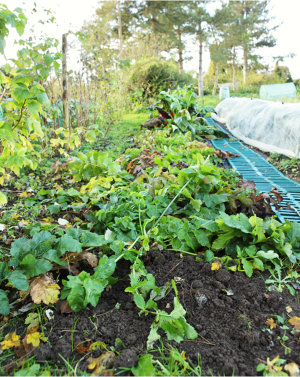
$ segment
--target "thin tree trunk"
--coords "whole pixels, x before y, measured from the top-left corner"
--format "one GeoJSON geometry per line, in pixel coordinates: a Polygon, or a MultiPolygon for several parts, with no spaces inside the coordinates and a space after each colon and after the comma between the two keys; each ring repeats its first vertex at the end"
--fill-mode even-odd
{"type": "MultiPolygon", "coordinates": [[[[203,89],[203,42],[201,37],[200,35],[199,42],[199,62],[198,81],[198,93],[200,97],[203,97],[204,94],[203,89]]],[[[201,24],[199,24],[199,28],[201,28],[201,24]]]]}
{"type": "Polygon", "coordinates": [[[215,81],[213,89],[213,93],[211,94],[216,95],[216,93],[218,85],[219,68],[219,66],[217,62],[214,64],[216,64],[215,71],[215,81]]]}
{"type": "Polygon", "coordinates": [[[233,74],[232,78],[233,90],[237,89],[236,88],[236,72],[235,57],[235,51],[234,49],[234,54],[232,60],[232,68],[233,74]]]}
{"type": "Polygon", "coordinates": [[[121,13],[120,0],[118,0],[117,3],[118,22],[118,27],[119,45],[119,58],[121,61],[122,57],[123,45],[122,26],[122,20],[121,13]]]}
{"type": "Polygon", "coordinates": [[[82,78],[80,72],[79,75],[79,101],[80,105],[79,114],[79,121],[81,126],[83,123],[83,121],[84,117],[82,116],[83,114],[82,91],[82,78]]]}
{"type": "Polygon", "coordinates": [[[243,54],[243,82],[246,83],[247,81],[248,72],[247,57],[247,51],[244,47],[243,54]]]}
{"type": "Polygon", "coordinates": [[[64,128],[69,129],[69,138],[71,134],[71,132],[69,118],[69,97],[68,88],[67,67],[67,34],[63,34],[62,37],[62,80],[63,92],[62,96],[63,106],[63,124],[64,128]]]}
{"type": "Polygon", "coordinates": [[[178,39],[178,58],[179,72],[182,73],[183,69],[183,59],[182,42],[182,36],[181,31],[179,26],[178,29],[176,31],[178,39]]]}

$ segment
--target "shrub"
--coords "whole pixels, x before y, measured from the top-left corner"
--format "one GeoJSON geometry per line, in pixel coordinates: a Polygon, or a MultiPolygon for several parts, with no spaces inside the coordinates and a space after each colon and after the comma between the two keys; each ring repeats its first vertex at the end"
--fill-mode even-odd
{"type": "Polygon", "coordinates": [[[186,73],[180,73],[176,64],[171,61],[165,61],[160,58],[153,57],[140,60],[133,65],[129,70],[127,82],[127,86],[130,92],[135,92],[137,88],[142,89],[144,98],[149,99],[157,96],[162,91],[167,89],[172,86],[174,87],[192,84],[194,80],[190,74],[186,73]]]}

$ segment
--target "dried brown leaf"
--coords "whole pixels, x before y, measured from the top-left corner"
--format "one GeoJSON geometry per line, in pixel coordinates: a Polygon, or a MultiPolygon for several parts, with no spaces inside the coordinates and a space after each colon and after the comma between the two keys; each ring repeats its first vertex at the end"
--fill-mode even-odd
{"type": "Polygon", "coordinates": [[[300,370],[299,365],[294,362],[290,362],[292,363],[287,364],[284,366],[284,370],[286,370],[289,374],[291,376],[299,376],[300,374],[300,370]]]}
{"type": "Polygon", "coordinates": [[[31,285],[30,290],[30,294],[32,299],[34,303],[39,304],[42,302],[47,305],[56,303],[57,302],[59,298],[60,288],[58,284],[56,284],[53,278],[47,275],[43,275],[43,276],[36,279],[35,279],[31,285]]]}
{"type": "Polygon", "coordinates": [[[88,360],[88,369],[93,370],[92,375],[92,376],[96,376],[101,374],[101,372],[108,368],[112,367],[114,359],[115,359],[115,354],[112,352],[105,352],[105,353],[98,357],[99,358],[94,358],[90,357],[88,360]]]}

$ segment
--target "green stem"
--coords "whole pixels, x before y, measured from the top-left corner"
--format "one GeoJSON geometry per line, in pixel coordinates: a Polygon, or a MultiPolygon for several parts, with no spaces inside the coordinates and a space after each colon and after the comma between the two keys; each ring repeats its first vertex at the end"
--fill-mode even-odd
{"type": "MultiPolygon", "coordinates": [[[[191,178],[190,178],[179,191],[169,204],[165,209],[161,215],[154,224],[146,233],[146,235],[150,233],[151,229],[156,226],[157,226],[161,219],[163,217],[170,207],[176,200],[181,193],[190,182],[193,179],[191,178]]],[[[133,248],[138,241],[140,239],[141,235],[139,235],[130,247],[127,248],[127,250],[129,250],[133,248]]]]}
{"type": "Polygon", "coordinates": [[[177,249],[166,249],[166,251],[173,251],[182,253],[187,254],[192,256],[196,256],[197,254],[198,253],[194,253],[183,250],[177,249]]]}

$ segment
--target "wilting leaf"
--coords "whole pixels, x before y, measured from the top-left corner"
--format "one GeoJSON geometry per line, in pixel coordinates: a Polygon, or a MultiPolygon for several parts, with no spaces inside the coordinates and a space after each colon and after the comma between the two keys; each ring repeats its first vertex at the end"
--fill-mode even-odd
{"type": "Polygon", "coordinates": [[[296,329],[294,330],[300,330],[300,317],[295,316],[291,318],[290,318],[288,322],[296,329]]]}
{"type": "Polygon", "coordinates": [[[0,194],[0,205],[2,206],[6,204],[7,204],[7,198],[1,191],[0,194]]]}
{"type": "Polygon", "coordinates": [[[94,268],[97,267],[98,263],[98,259],[93,253],[87,252],[83,252],[81,256],[82,256],[82,259],[84,259],[88,262],[90,266],[94,268]]]}
{"type": "Polygon", "coordinates": [[[221,265],[220,261],[217,260],[213,262],[211,268],[212,272],[214,270],[218,270],[222,267],[222,263],[221,265]]]}
{"type": "Polygon", "coordinates": [[[47,338],[43,336],[43,334],[39,332],[35,332],[31,333],[27,333],[27,334],[24,339],[24,342],[28,344],[32,344],[33,347],[38,347],[40,343],[41,340],[45,342],[46,340],[47,342],[47,338]]]}
{"type": "Polygon", "coordinates": [[[290,362],[292,363],[287,364],[284,366],[284,370],[286,370],[289,374],[291,376],[299,376],[300,374],[300,370],[299,365],[294,362],[290,362]]]}
{"type": "Polygon", "coordinates": [[[267,325],[271,330],[275,328],[276,328],[276,323],[273,318],[268,318],[266,321],[267,325]]]}
{"type": "Polygon", "coordinates": [[[73,311],[70,306],[68,302],[68,300],[67,302],[66,300],[62,302],[60,306],[60,310],[61,314],[68,313],[72,313],[73,311]]]}
{"type": "Polygon", "coordinates": [[[105,350],[107,349],[107,345],[104,342],[98,341],[95,342],[90,345],[90,350],[95,350],[99,349],[101,350],[105,350]]]}
{"type": "Polygon", "coordinates": [[[30,294],[32,299],[34,303],[38,304],[42,302],[47,305],[57,303],[58,299],[60,288],[58,284],[56,284],[54,280],[48,276],[44,275],[44,276],[35,280],[31,285],[31,289],[30,294]]]}
{"type": "Polygon", "coordinates": [[[9,333],[1,343],[1,348],[2,350],[6,350],[12,348],[16,348],[21,346],[20,340],[20,336],[13,332],[14,333],[9,333]]]}
{"type": "Polygon", "coordinates": [[[267,375],[282,376],[287,375],[286,373],[282,372],[283,367],[279,365],[284,364],[285,360],[281,359],[279,359],[279,355],[278,355],[272,360],[271,361],[269,357],[268,356],[266,364],[265,369],[269,374],[267,375]]]}
{"type": "Polygon", "coordinates": [[[101,371],[112,366],[115,356],[116,355],[112,352],[106,352],[99,357],[97,358],[93,358],[91,356],[88,360],[89,364],[88,365],[88,369],[93,370],[92,375],[93,376],[95,376],[100,375],[101,371]]]}
{"type": "Polygon", "coordinates": [[[86,354],[90,349],[91,344],[90,343],[89,341],[83,341],[75,343],[75,348],[76,352],[77,352],[81,354],[86,354]]]}
{"type": "Polygon", "coordinates": [[[29,329],[35,327],[39,325],[39,318],[37,313],[29,313],[25,320],[25,324],[29,325],[28,328],[29,329]]]}

